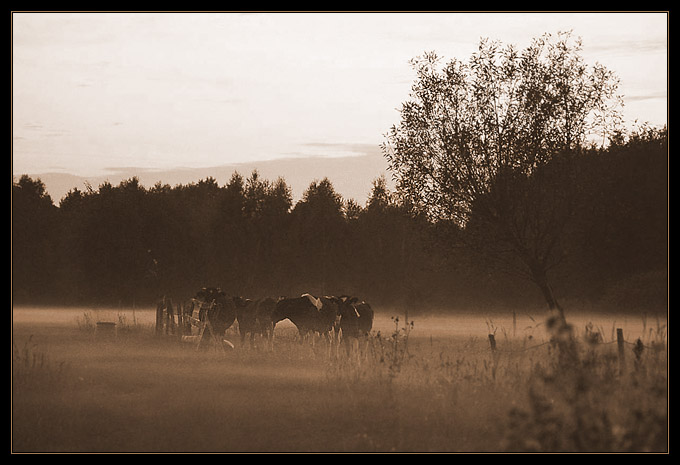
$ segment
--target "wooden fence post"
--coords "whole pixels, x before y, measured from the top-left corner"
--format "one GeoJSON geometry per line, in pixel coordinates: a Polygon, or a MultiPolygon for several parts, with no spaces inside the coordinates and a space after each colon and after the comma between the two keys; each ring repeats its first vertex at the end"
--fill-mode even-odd
{"type": "Polygon", "coordinates": [[[488,336],[490,344],[490,347],[493,353],[494,352],[496,351],[496,344],[495,337],[493,334],[489,334],[488,336]]]}
{"type": "Polygon", "coordinates": [[[491,350],[492,352],[492,358],[493,362],[491,366],[492,377],[495,381],[499,357],[500,354],[496,351],[496,343],[494,334],[489,334],[488,336],[491,350]]]}
{"type": "Polygon", "coordinates": [[[625,354],[624,345],[625,341],[624,341],[622,328],[616,328],[617,340],[618,351],[619,363],[619,369],[621,375],[624,371],[625,365],[625,354]]]}
{"type": "Polygon", "coordinates": [[[635,366],[636,370],[640,368],[642,360],[642,355],[644,351],[644,345],[639,337],[634,345],[633,352],[635,356],[635,366]]]}
{"type": "Polygon", "coordinates": [[[163,309],[164,307],[163,300],[159,300],[157,304],[156,313],[155,329],[155,333],[157,336],[162,334],[163,322],[163,309]]]}
{"type": "Polygon", "coordinates": [[[177,325],[178,335],[180,339],[183,335],[184,329],[183,314],[183,310],[182,303],[178,301],[177,306],[177,320],[178,318],[177,325]]]}
{"type": "Polygon", "coordinates": [[[174,309],[173,304],[171,299],[169,298],[167,301],[166,309],[168,326],[166,329],[166,334],[175,334],[175,330],[174,309]]]}

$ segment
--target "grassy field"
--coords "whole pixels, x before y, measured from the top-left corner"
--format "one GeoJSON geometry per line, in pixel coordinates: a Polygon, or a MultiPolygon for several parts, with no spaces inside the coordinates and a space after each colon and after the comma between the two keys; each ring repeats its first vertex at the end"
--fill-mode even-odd
{"type": "Polygon", "coordinates": [[[578,452],[665,452],[668,448],[667,381],[667,332],[665,319],[582,315],[571,318],[578,343],[578,362],[562,364],[538,317],[526,315],[467,315],[413,318],[413,326],[393,319],[389,313],[377,313],[374,331],[361,356],[336,353],[323,344],[299,344],[293,326],[285,322],[277,326],[275,349],[240,347],[234,328],[227,332],[237,349],[223,353],[213,349],[200,352],[172,337],[153,337],[153,311],[13,308],[12,452],[500,452],[523,451],[578,452]],[[117,321],[116,337],[108,337],[94,330],[96,320],[117,321]],[[619,359],[614,329],[624,328],[625,360],[619,359]],[[494,333],[498,350],[490,352],[488,334],[494,333]]]}

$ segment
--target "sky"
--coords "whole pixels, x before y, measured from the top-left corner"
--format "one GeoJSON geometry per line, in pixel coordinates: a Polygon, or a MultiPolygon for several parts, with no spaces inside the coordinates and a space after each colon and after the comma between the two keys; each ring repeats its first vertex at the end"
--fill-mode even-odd
{"type": "Polygon", "coordinates": [[[159,13],[12,13],[12,175],[29,174],[42,179],[56,204],[70,188],[107,181],[115,184],[134,175],[147,187],[158,181],[171,184],[195,182],[211,175],[224,185],[235,169],[245,175],[255,168],[270,180],[282,175],[291,186],[296,199],[313,180],[328,176],[340,194],[363,203],[376,176],[390,175],[379,147],[390,127],[399,121],[398,108],[407,99],[415,75],[408,60],[431,50],[444,58],[467,60],[484,37],[523,48],[541,34],[569,30],[583,41],[582,57],[588,64],[601,63],[617,74],[625,103],[624,120],[631,125],[636,120],[658,126],[668,123],[668,15],[664,13],[159,13]]]}

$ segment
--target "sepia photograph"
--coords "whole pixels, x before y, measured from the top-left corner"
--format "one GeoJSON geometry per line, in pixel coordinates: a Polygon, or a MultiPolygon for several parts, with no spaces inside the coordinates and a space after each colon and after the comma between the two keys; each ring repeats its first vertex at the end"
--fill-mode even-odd
{"type": "Polygon", "coordinates": [[[252,454],[257,455],[448,454],[668,454],[668,141],[669,11],[12,11],[11,21],[11,454],[252,454]]]}

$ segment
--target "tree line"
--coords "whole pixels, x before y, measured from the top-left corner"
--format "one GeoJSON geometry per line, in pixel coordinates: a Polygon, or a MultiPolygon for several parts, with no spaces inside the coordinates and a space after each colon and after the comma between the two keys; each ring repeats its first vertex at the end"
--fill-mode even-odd
{"type": "MultiPolygon", "coordinates": [[[[475,204],[468,225],[433,218],[414,209],[408,197],[390,191],[384,178],[376,178],[365,205],[336,193],[330,178],[312,181],[300,200],[295,203],[285,179],[267,180],[254,171],[245,177],[236,171],[224,186],[211,177],[190,184],[142,186],[135,177],[114,185],[109,183],[72,189],[56,206],[40,180],[24,175],[12,180],[12,303],[107,305],[149,305],[161,294],[186,299],[203,286],[218,286],[230,294],[252,297],[310,294],[352,294],[384,306],[407,306],[415,312],[430,309],[482,309],[500,305],[529,308],[542,306],[542,296],[531,283],[471,248],[455,244],[485,241],[484,231],[474,229],[475,204]]],[[[667,129],[645,129],[627,136],[615,137],[607,148],[590,148],[579,153],[573,169],[563,170],[557,157],[546,164],[553,167],[552,182],[571,185],[570,221],[557,247],[558,264],[551,271],[555,294],[571,305],[592,305],[611,310],[663,310],[667,304],[668,210],[667,129]]]]}

